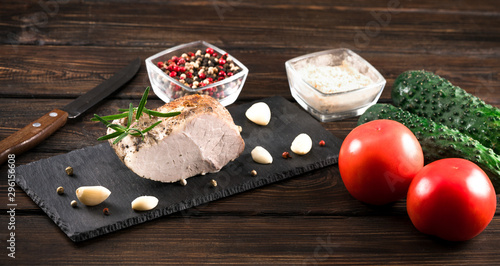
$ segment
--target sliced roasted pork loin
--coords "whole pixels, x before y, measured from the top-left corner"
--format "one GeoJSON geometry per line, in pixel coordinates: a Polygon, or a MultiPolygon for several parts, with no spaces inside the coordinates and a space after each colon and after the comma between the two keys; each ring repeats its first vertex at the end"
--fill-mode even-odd
{"type": "MultiPolygon", "coordinates": [[[[142,130],[161,119],[161,123],[145,134],[144,139],[129,135],[116,144],[112,144],[113,138],[110,142],[116,153],[126,166],[141,177],[164,182],[173,182],[200,174],[217,172],[229,162],[235,159],[243,152],[245,144],[229,112],[216,100],[210,96],[191,95],[183,97],[160,107],[155,110],[161,112],[182,111],[178,116],[166,118],[150,117],[143,114],[135,126],[142,130]]],[[[119,124],[126,125],[127,121],[126,118],[113,121],[119,124]]],[[[114,131],[108,128],[108,134],[114,131]]]]}

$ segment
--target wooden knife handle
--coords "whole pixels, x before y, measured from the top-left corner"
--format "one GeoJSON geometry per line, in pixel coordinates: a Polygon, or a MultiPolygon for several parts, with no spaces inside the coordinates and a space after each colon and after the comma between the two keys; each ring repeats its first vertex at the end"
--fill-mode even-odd
{"type": "Polygon", "coordinates": [[[49,136],[66,123],[68,117],[68,113],[59,109],[55,109],[44,115],[35,121],[34,121],[20,130],[9,136],[0,142],[0,165],[6,162],[9,154],[19,155],[24,152],[34,147],[49,136]]]}

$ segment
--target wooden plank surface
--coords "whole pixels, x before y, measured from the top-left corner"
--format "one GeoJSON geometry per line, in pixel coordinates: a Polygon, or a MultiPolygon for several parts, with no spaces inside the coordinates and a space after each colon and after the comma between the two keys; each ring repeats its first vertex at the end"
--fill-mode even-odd
{"type": "MultiPolygon", "coordinates": [[[[14,48],[3,45],[0,54],[7,59],[0,62],[0,96],[7,98],[47,98],[51,99],[74,98],[84,93],[111,76],[123,66],[138,56],[144,59],[162,49],[143,48],[99,47],[19,46],[16,53],[14,48]],[[84,59],[72,61],[72,53],[90,55],[84,59]],[[29,55],[34,52],[38,55],[34,58],[29,55]],[[53,58],[56,53],[60,58],[53,58]],[[110,54],[116,55],[111,57],[106,56],[110,54]]],[[[500,100],[492,95],[500,89],[500,55],[460,55],[446,54],[437,56],[436,54],[402,54],[390,50],[367,52],[363,50],[356,51],[379,70],[388,82],[381,97],[383,101],[389,99],[393,81],[403,70],[418,69],[425,69],[442,75],[467,91],[482,98],[488,103],[500,105],[500,100]],[[478,65],[477,69],[463,66],[478,65]]],[[[284,65],[287,60],[308,52],[319,51],[315,49],[296,51],[283,51],[277,54],[275,49],[265,50],[230,50],[224,47],[245,64],[250,70],[245,86],[241,94],[241,100],[251,100],[278,95],[291,99],[289,88],[284,65]],[[263,64],[255,58],[260,56],[265,58],[267,64],[263,64]]],[[[140,98],[146,86],[150,86],[145,65],[143,64],[137,76],[124,88],[114,94],[111,98],[120,98],[135,99],[140,98]]],[[[325,47],[321,49],[329,49],[333,47],[325,47]]]]}
{"type": "Polygon", "coordinates": [[[70,241],[46,216],[24,216],[19,218],[19,231],[25,232],[18,237],[19,246],[24,245],[16,261],[21,263],[33,261],[30,254],[40,254],[47,265],[73,264],[95,265],[124,264],[130,265],[201,264],[219,264],[234,263],[245,264],[314,265],[349,264],[360,265],[401,264],[405,265],[426,263],[435,264],[454,264],[469,265],[481,263],[488,265],[494,265],[498,263],[500,256],[497,251],[500,245],[497,241],[488,241],[498,235],[498,230],[492,229],[500,227],[500,220],[496,216],[488,229],[475,239],[462,243],[447,243],[421,234],[413,228],[410,220],[404,216],[376,217],[366,216],[290,216],[256,215],[224,216],[218,215],[186,217],[176,216],[160,219],[125,230],[119,231],[104,238],[98,238],[76,244],[70,241]],[[44,235],[52,237],[36,239],[38,243],[29,245],[34,235],[44,235]],[[45,256],[41,254],[52,254],[54,256],[45,256]],[[391,232],[387,233],[389,227],[391,232]]]}
{"type": "MultiPolygon", "coordinates": [[[[325,1],[204,0],[188,1],[71,1],[3,0],[0,9],[0,140],[53,108],[61,107],[106,79],[138,55],[143,59],[168,47],[195,40],[205,40],[231,53],[249,68],[250,73],[236,105],[277,94],[292,101],[284,66],[285,61],[302,54],[346,46],[358,53],[376,67],[388,81],[380,102],[390,102],[390,90],[396,76],[408,69],[426,69],[437,73],[493,105],[500,106],[500,7],[495,0],[436,1],[373,1],[359,0],[325,1]]],[[[500,264],[499,243],[500,232],[499,207],[492,222],[482,234],[467,243],[451,243],[421,234],[412,225],[406,213],[404,200],[385,207],[368,206],[353,199],[345,189],[336,166],[314,171],[301,176],[197,207],[157,220],[78,244],[72,243],[60,229],[16,186],[16,259],[9,258],[5,250],[9,232],[7,165],[0,168],[0,234],[3,261],[10,265],[43,264],[72,264],[91,265],[114,264],[214,264],[229,263],[252,264],[418,264],[500,264]]],[[[68,124],[28,153],[16,157],[16,164],[20,165],[96,144],[103,131],[102,125],[88,121],[93,113],[108,114],[132,101],[138,101],[149,82],[144,64],[135,79],[88,113],[68,124]]],[[[356,118],[322,124],[341,140],[356,126],[356,118]]],[[[159,106],[163,102],[151,94],[148,105],[159,106]]]]}

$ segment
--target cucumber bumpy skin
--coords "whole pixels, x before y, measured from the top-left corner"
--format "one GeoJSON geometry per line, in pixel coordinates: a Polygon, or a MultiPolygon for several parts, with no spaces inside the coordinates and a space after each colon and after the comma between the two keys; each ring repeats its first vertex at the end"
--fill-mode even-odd
{"type": "Polygon", "coordinates": [[[410,112],[429,119],[455,129],[474,138],[485,146],[493,149],[495,153],[500,154],[500,109],[485,103],[479,98],[468,93],[459,87],[453,85],[447,80],[430,72],[420,70],[418,71],[408,71],[403,73],[396,78],[391,95],[394,105],[398,106],[410,112]]]}
{"type": "Polygon", "coordinates": [[[409,112],[388,104],[375,104],[368,109],[358,120],[358,125],[374,120],[381,119],[390,119],[401,123],[407,127],[414,133],[422,147],[426,163],[445,158],[464,158],[477,164],[489,177],[494,187],[497,194],[500,193],[500,156],[494,153],[492,149],[486,147],[476,140],[467,135],[426,118],[418,116],[409,112]]]}

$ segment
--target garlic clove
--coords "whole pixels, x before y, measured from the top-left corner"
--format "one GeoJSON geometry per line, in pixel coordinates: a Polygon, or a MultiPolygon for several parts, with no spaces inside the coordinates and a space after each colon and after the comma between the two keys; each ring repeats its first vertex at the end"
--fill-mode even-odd
{"type": "Polygon", "coordinates": [[[83,187],[79,187],[76,191],[76,195],[80,202],[81,202],[85,205],[89,206],[93,206],[97,205],[101,203],[108,198],[111,193],[108,189],[102,186],[81,186],[83,187]]]}
{"type": "Polygon", "coordinates": [[[147,211],[152,209],[156,207],[159,201],[156,197],[152,196],[140,196],[133,200],[131,204],[132,209],[138,211],[147,211]]]}
{"type": "Polygon", "coordinates": [[[265,126],[270,122],[271,116],[271,112],[269,107],[266,103],[262,102],[259,102],[254,104],[245,112],[245,116],[251,121],[259,125],[265,126]]]}
{"type": "Polygon", "coordinates": [[[291,150],[296,154],[300,155],[304,155],[306,154],[311,150],[312,146],[312,140],[307,134],[303,133],[301,133],[294,139],[291,145],[291,150]]]}
{"type": "Polygon", "coordinates": [[[264,148],[260,146],[256,146],[251,152],[252,159],[257,163],[264,164],[271,164],[273,161],[273,159],[270,153],[264,148]]]}

